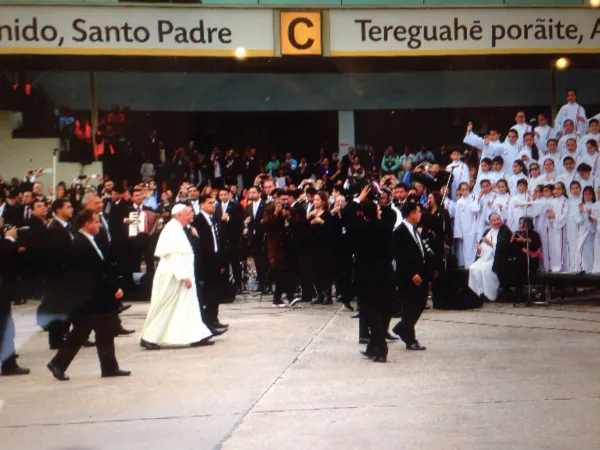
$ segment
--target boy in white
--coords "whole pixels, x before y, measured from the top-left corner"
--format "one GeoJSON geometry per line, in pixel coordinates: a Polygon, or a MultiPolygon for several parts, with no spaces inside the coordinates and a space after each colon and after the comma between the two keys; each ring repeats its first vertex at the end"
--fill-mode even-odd
{"type": "Polygon", "coordinates": [[[519,151],[518,136],[518,132],[512,128],[508,133],[507,137],[503,143],[502,151],[501,155],[504,161],[505,167],[511,167],[514,161],[518,159],[517,155],[519,151]]]}
{"type": "Polygon", "coordinates": [[[496,194],[492,192],[490,180],[484,178],[480,183],[480,192],[476,196],[471,206],[471,210],[475,215],[475,241],[479,243],[486,229],[490,227],[490,223],[489,218],[493,211],[494,201],[496,194]]]}
{"type": "Polygon", "coordinates": [[[566,120],[564,126],[564,131],[561,136],[558,142],[558,151],[563,155],[565,155],[567,151],[567,141],[570,139],[574,139],[577,144],[579,137],[574,131],[574,123],[570,120],[566,120]]]}
{"type": "Polygon", "coordinates": [[[450,196],[453,200],[456,199],[456,193],[462,183],[467,183],[470,181],[469,170],[468,166],[461,160],[461,152],[457,149],[453,149],[450,156],[453,162],[446,167],[446,171],[451,174],[452,178],[452,182],[450,186],[450,196]]]}
{"type": "Polygon", "coordinates": [[[511,196],[508,206],[508,217],[507,226],[514,232],[519,231],[519,220],[526,215],[527,209],[532,205],[527,190],[528,184],[525,179],[520,179],[517,183],[517,193],[511,196]]]}
{"type": "Polygon", "coordinates": [[[591,175],[591,168],[588,164],[582,163],[577,166],[577,174],[574,178],[574,182],[575,181],[579,182],[582,190],[589,186],[591,187],[593,192],[594,185],[594,181],[591,175]]]}
{"type": "Polygon", "coordinates": [[[496,186],[499,180],[506,179],[506,174],[504,170],[504,165],[503,158],[500,156],[493,158],[492,165],[492,170],[489,176],[490,181],[491,181],[493,186],[496,186]]]}
{"type": "Polygon", "coordinates": [[[568,220],[567,201],[565,185],[561,182],[557,182],[554,186],[553,197],[546,213],[549,223],[549,243],[548,247],[549,265],[549,271],[554,272],[562,272],[566,261],[565,255],[566,243],[566,232],[565,228],[568,220]]]}
{"type": "Polygon", "coordinates": [[[480,151],[480,158],[488,158],[492,159],[496,156],[500,155],[502,145],[499,133],[493,129],[490,130],[488,135],[483,138],[472,132],[473,123],[469,121],[467,128],[466,134],[463,140],[465,144],[475,147],[480,151]]]}
{"type": "Polygon", "coordinates": [[[563,162],[565,158],[570,156],[574,161],[577,167],[580,154],[579,156],[578,145],[577,147],[577,142],[574,138],[569,138],[566,143],[567,144],[566,148],[566,152],[563,155],[561,159],[561,163],[563,162]]]}
{"type": "MultiPolygon", "coordinates": [[[[488,158],[483,158],[480,163],[480,165],[475,184],[473,192],[477,197],[481,189],[481,180],[488,180],[492,183],[491,177],[492,173],[491,169],[492,165],[492,161],[488,158]]],[[[495,183],[492,184],[492,190],[495,186],[495,183]]]]}
{"type": "Polygon", "coordinates": [[[476,255],[475,242],[475,224],[474,215],[472,211],[472,204],[474,200],[472,195],[470,195],[467,183],[460,183],[460,198],[456,201],[455,208],[454,233],[455,247],[459,267],[463,267],[467,268],[474,262],[476,255]]]}
{"type": "Polygon", "coordinates": [[[573,124],[577,123],[577,133],[582,134],[586,131],[587,125],[586,114],[584,108],[577,103],[577,93],[575,89],[568,89],[566,93],[567,104],[563,105],[558,112],[554,122],[554,126],[555,130],[563,130],[564,125],[567,120],[571,120],[573,124]]]}
{"type": "Polygon", "coordinates": [[[556,182],[562,182],[565,186],[570,186],[570,185],[574,178],[577,174],[575,167],[575,162],[573,158],[567,155],[563,160],[563,166],[564,170],[556,178],[556,182]]]}
{"type": "Polygon", "coordinates": [[[503,223],[506,224],[508,215],[508,206],[510,199],[510,197],[507,180],[503,179],[498,181],[497,185],[497,189],[496,196],[493,200],[492,204],[493,212],[500,214],[502,218],[503,223]]]}
{"type": "Polygon", "coordinates": [[[591,119],[589,122],[589,126],[588,131],[579,141],[579,151],[580,155],[585,155],[587,152],[586,145],[588,141],[593,140],[600,146],[600,121],[597,119],[591,119]]]}
{"type": "Polygon", "coordinates": [[[540,157],[540,164],[544,160],[549,159],[553,159],[555,166],[555,168],[559,168],[562,156],[558,151],[558,141],[553,138],[547,141],[547,151],[545,155],[540,157]]]}
{"type": "Polygon", "coordinates": [[[516,115],[515,120],[516,124],[511,127],[512,130],[516,130],[518,134],[518,138],[517,143],[519,145],[523,144],[524,140],[524,135],[527,133],[532,132],[532,126],[526,123],[526,116],[523,111],[519,111],[516,115]]]}
{"type": "Polygon", "coordinates": [[[566,271],[573,273],[579,273],[580,271],[578,264],[578,255],[579,231],[584,219],[580,206],[582,202],[581,187],[578,181],[573,181],[570,186],[570,194],[567,205],[568,214],[568,218],[566,226],[566,271]]]}
{"type": "Polygon", "coordinates": [[[549,218],[547,217],[546,212],[550,207],[552,196],[552,189],[554,188],[547,185],[543,187],[543,195],[535,200],[532,206],[530,215],[535,218],[535,228],[539,235],[541,240],[542,256],[541,260],[542,264],[541,270],[546,271],[550,270],[549,230],[550,226],[549,218]]]}
{"type": "Polygon", "coordinates": [[[554,137],[554,131],[552,127],[548,124],[548,119],[545,114],[541,113],[537,115],[538,119],[538,126],[534,128],[534,141],[540,152],[540,157],[548,151],[547,144],[548,140],[554,137]]]}

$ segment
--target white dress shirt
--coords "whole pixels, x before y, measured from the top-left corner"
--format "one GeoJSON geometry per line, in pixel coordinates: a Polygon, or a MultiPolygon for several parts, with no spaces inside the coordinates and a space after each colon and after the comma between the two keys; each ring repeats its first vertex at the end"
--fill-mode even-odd
{"type": "Polygon", "coordinates": [[[218,242],[217,238],[213,224],[213,218],[209,214],[202,210],[200,210],[200,212],[204,217],[209,225],[210,226],[213,238],[214,250],[216,254],[218,251],[218,242]]]}

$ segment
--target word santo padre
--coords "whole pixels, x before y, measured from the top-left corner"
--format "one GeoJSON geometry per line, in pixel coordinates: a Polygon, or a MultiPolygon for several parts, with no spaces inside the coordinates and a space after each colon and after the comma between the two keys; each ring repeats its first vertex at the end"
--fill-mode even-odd
{"type": "MultiPolygon", "coordinates": [[[[205,25],[204,20],[200,19],[197,27],[188,28],[174,25],[171,21],[165,20],[157,21],[158,42],[162,43],[171,40],[171,42],[180,43],[210,44],[214,43],[231,44],[232,32],[230,28],[205,25]]],[[[127,23],[120,26],[106,26],[88,25],[84,19],[76,19],[72,26],[75,33],[72,41],[79,42],[147,42],[151,36],[149,29],[143,26],[133,27],[127,23]]]]}

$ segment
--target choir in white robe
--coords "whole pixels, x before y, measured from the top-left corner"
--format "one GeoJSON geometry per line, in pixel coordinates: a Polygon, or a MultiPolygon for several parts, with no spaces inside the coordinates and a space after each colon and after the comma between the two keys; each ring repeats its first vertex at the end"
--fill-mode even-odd
{"type": "Polygon", "coordinates": [[[555,171],[558,173],[564,170],[564,169],[561,164],[561,160],[562,156],[558,153],[556,152],[552,153],[548,152],[544,156],[540,157],[539,162],[539,163],[541,170],[543,170],[544,164],[547,159],[551,159],[554,163],[555,171]]]}
{"type": "Polygon", "coordinates": [[[470,179],[469,169],[467,165],[461,161],[454,161],[446,167],[446,171],[453,176],[448,195],[452,200],[456,199],[457,195],[457,191],[461,183],[465,182],[468,183],[470,179]]]}
{"type": "Polygon", "coordinates": [[[198,342],[212,335],[211,331],[206,327],[202,320],[196,289],[194,271],[194,254],[190,243],[183,229],[183,225],[173,218],[165,227],[159,237],[155,253],[160,259],[153,281],[150,308],[141,336],[142,340],[163,346],[183,346],[198,342]],[[187,290],[182,281],[188,277],[192,281],[192,287],[187,290]]]}
{"type": "Polygon", "coordinates": [[[490,140],[489,144],[485,144],[485,140],[481,137],[471,131],[467,133],[463,141],[466,144],[476,148],[481,151],[480,159],[487,158],[492,159],[497,156],[500,156],[501,152],[502,143],[498,139],[494,141],[490,140]]]}
{"type": "Polygon", "coordinates": [[[583,223],[583,216],[579,207],[581,203],[581,196],[570,196],[567,203],[568,217],[566,227],[566,268],[564,271],[572,273],[576,273],[580,272],[578,261],[578,248],[580,228],[583,223]]]}
{"type": "Polygon", "coordinates": [[[577,176],[577,172],[574,168],[572,171],[568,172],[569,171],[564,171],[557,176],[556,178],[556,182],[562,182],[566,188],[567,192],[569,192],[571,183],[575,178],[576,174],[577,176]]]}
{"type": "Polygon", "coordinates": [[[494,228],[490,228],[485,235],[491,242],[493,246],[481,241],[481,252],[478,259],[469,267],[469,277],[468,284],[469,288],[479,296],[484,295],[491,301],[495,301],[497,297],[499,285],[499,281],[496,273],[492,271],[499,230],[494,228]]]}
{"type": "Polygon", "coordinates": [[[589,133],[588,133],[581,138],[578,143],[578,149],[580,154],[583,155],[587,154],[587,145],[586,145],[589,140],[595,140],[600,147],[600,133],[593,134],[589,133]]]}
{"type": "Polygon", "coordinates": [[[515,143],[514,145],[509,142],[508,137],[504,142],[502,147],[502,151],[501,155],[504,161],[504,165],[505,171],[512,167],[514,161],[519,158],[517,157],[519,150],[519,144],[515,143]]]}
{"type": "Polygon", "coordinates": [[[586,150],[582,152],[578,162],[588,164],[592,169],[592,178],[596,178],[600,173],[600,154],[597,150],[591,154],[586,150]]]}
{"type": "Polygon", "coordinates": [[[558,151],[561,155],[565,156],[564,155],[568,154],[567,147],[567,141],[570,139],[574,139],[576,142],[578,146],[579,144],[579,137],[577,134],[573,133],[563,135],[559,140],[558,143],[558,151]]]}
{"type": "Polygon", "coordinates": [[[546,212],[550,207],[551,203],[551,198],[542,197],[535,200],[532,205],[530,214],[528,214],[534,218],[534,223],[535,229],[539,235],[541,240],[541,248],[542,252],[541,265],[541,271],[550,271],[550,249],[549,251],[550,244],[549,240],[550,224],[550,219],[547,217],[546,212]]]}
{"type": "Polygon", "coordinates": [[[583,134],[587,129],[587,119],[583,122],[578,121],[576,117],[580,116],[584,118],[586,117],[585,109],[582,106],[575,102],[571,103],[568,103],[562,106],[558,112],[554,122],[554,126],[555,130],[564,130],[564,122],[569,119],[572,120],[575,125],[575,131],[579,134],[583,134]]]}
{"type": "Polygon", "coordinates": [[[541,126],[535,127],[534,132],[534,141],[540,153],[540,156],[548,152],[547,141],[554,137],[554,129],[548,125],[541,126]]]}
{"type": "Polygon", "coordinates": [[[506,174],[502,171],[496,171],[492,170],[485,175],[489,177],[488,179],[492,182],[492,186],[496,186],[497,182],[502,179],[506,179],[506,174]]]}
{"type": "Polygon", "coordinates": [[[512,126],[511,129],[517,131],[518,135],[517,145],[521,145],[523,143],[523,139],[525,134],[532,131],[532,129],[531,125],[530,125],[525,122],[524,122],[520,124],[518,123],[512,126]]]}
{"type": "Polygon", "coordinates": [[[522,179],[527,180],[527,176],[521,172],[521,173],[516,174],[514,173],[507,179],[510,192],[513,194],[517,192],[517,185],[518,181],[522,179]]]}
{"type": "Polygon", "coordinates": [[[505,194],[497,193],[496,197],[494,198],[492,208],[492,212],[500,215],[502,219],[503,224],[507,225],[508,217],[508,207],[510,199],[510,195],[507,193],[505,194]]]}
{"type": "Polygon", "coordinates": [[[565,259],[566,235],[566,226],[568,218],[567,198],[563,196],[556,198],[552,198],[548,209],[554,212],[555,217],[549,219],[549,250],[548,254],[550,271],[555,272],[562,272],[565,266],[566,258],[565,259]]]}
{"type": "Polygon", "coordinates": [[[456,244],[456,253],[459,266],[467,268],[474,262],[476,255],[475,242],[475,217],[472,211],[473,198],[471,195],[459,198],[456,202],[455,207],[454,232],[454,236],[456,244]]]}
{"type": "Polygon", "coordinates": [[[491,183],[493,188],[495,186],[495,182],[493,182],[491,178],[493,171],[489,170],[486,172],[483,171],[480,166],[476,179],[475,184],[473,190],[473,194],[476,196],[480,193],[481,189],[481,181],[483,180],[487,180],[491,183]]]}
{"type": "Polygon", "coordinates": [[[579,239],[577,251],[577,263],[579,272],[592,273],[594,262],[594,242],[595,238],[596,224],[591,220],[590,216],[593,210],[594,203],[589,202],[584,204],[583,221],[579,229],[579,239]],[[590,215],[587,214],[589,210],[590,215]]]}

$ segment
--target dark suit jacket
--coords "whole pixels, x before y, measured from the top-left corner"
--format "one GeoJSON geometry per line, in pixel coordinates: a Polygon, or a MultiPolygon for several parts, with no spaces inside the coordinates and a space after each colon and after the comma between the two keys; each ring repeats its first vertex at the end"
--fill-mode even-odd
{"type": "Polygon", "coordinates": [[[74,297],[74,306],[73,315],[78,316],[92,314],[101,314],[115,312],[118,308],[118,301],[113,297],[118,290],[115,277],[111,270],[110,262],[106,256],[102,260],[90,242],[82,233],[77,232],[72,243],[72,252],[71,265],[74,297]]]}
{"type": "Polygon", "coordinates": [[[248,225],[248,235],[249,243],[251,247],[255,247],[262,246],[264,242],[265,236],[264,228],[261,224],[263,217],[266,204],[265,200],[261,199],[256,215],[256,217],[253,217],[253,207],[252,202],[248,204],[245,210],[245,218],[250,218],[250,221],[248,225]]]}
{"type": "Polygon", "coordinates": [[[15,293],[15,287],[18,271],[18,265],[14,262],[17,261],[18,249],[17,244],[8,239],[4,238],[0,240],[0,313],[8,312],[15,293]]]}
{"type": "Polygon", "coordinates": [[[198,214],[194,220],[193,225],[198,232],[198,238],[195,242],[195,274],[197,279],[206,282],[214,281],[220,275],[220,270],[223,266],[221,251],[221,247],[219,246],[219,252],[215,253],[212,230],[211,226],[202,214],[198,214]]]}
{"type": "Polygon", "coordinates": [[[223,211],[220,203],[217,205],[214,217],[220,225],[221,235],[221,242],[224,251],[239,249],[241,242],[241,238],[244,225],[244,210],[242,206],[235,202],[229,200],[226,212],[229,216],[229,221],[222,221],[223,211]]]}
{"type": "Polygon", "coordinates": [[[423,256],[417,243],[411,232],[403,222],[394,232],[394,255],[396,262],[396,275],[397,285],[400,292],[416,288],[416,285],[412,282],[412,278],[417,274],[422,278],[422,286],[426,284],[429,279],[428,269],[426,260],[427,256],[423,256]]]}
{"type": "Polygon", "coordinates": [[[5,224],[9,224],[17,227],[21,227],[25,224],[24,217],[24,209],[23,205],[16,205],[10,206],[12,205],[7,204],[5,208],[4,217],[5,224]]]}
{"type": "Polygon", "coordinates": [[[128,218],[129,212],[129,205],[125,200],[121,200],[118,204],[112,203],[109,213],[104,216],[108,221],[112,239],[117,243],[123,242],[128,236],[128,225],[124,223],[124,219],[128,218]]]}
{"type": "MultiPolygon", "coordinates": [[[[496,273],[500,276],[509,268],[509,260],[511,252],[511,245],[510,241],[512,236],[512,233],[508,226],[503,224],[499,230],[498,236],[492,269],[492,271],[496,273]]],[[[489,229],[484,232],[484,238],[490,230],[489,229]]]]}

